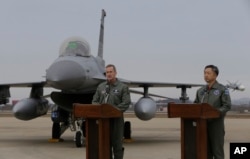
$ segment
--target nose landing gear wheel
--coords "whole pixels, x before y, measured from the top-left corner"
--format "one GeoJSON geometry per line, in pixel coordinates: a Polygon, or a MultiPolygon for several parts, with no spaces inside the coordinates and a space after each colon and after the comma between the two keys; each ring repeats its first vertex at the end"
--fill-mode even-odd
{"type": "Polygon", "coordinates": [[[82,147],[84,142],[83,139],[84,139],[83,135],[81,131],[77,131],[75,137],[75,141],[76,147],[82,147]]]}

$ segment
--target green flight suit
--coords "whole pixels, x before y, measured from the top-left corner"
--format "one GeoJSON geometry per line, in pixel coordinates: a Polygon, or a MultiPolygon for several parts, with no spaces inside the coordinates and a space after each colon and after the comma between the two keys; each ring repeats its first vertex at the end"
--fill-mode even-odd
{"type": "Polygon", "coordinates": [[[231,99],[229,94],[229,90],[224,86],[216,81],[212,87],[209,90],[207,86],[205,86],[197,90],[196,97],[194,103],[207,103],[214,107],[215,108],[220,112],[220,118],[210,119],[207,122],[207,130],[208,140],[207,138],[208,144],[207,148],[208,147],[207,151],[208,155],[207,159],[223,159],[225,158],[224,153],[224,139],[225,133],[224,118],[226,114],[226,112],[230,110],[231,108],[231,99]]]}
{"type": "MultiPolygon", "coordinates": [[[[99,85],[94,96],[93,97],[92,104],[99,104],[106,103],[110,104],[124,112],[128,109],[131,102],[130,93],[128,87],[128,86],[121,82],[117,79],[115,83],[113,84],[109,84],[108,82],[104,82],[99,85]]],[[[124,149],[122,146],[123,142],[124,130],[124,118],[123,116],[119,118],[113,118],[110,123],[111,147],[110,151],[111,159],[113,158],[112,153],[114,155],[114,159],[123,159],[124,149]]]]}

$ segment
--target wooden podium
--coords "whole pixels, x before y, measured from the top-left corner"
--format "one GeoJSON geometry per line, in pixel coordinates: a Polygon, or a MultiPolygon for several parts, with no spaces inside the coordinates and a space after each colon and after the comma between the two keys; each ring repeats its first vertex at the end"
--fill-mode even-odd
{"type": "Polygon", "coordinates": [[[84,104],[80,104],[76,103],[74,104],[73,105],[73,113],[75,118],[85,118],[86,120],[86,159],[110,159],[110,118],[115,118],[120,117],[122,116],[122,112],[116,108],[111,105],[107,104],[98,105],[84,104]]]}
{"type": "Polygon", "coordinates": [[[220,117],[220,112],[208,104],[207,103],[197,104],[181,104],[169,103],[168,106],[168,116],[169,118],[180,117],[181,119],[181,159],[207,159],[207,119],[220,117]]]}

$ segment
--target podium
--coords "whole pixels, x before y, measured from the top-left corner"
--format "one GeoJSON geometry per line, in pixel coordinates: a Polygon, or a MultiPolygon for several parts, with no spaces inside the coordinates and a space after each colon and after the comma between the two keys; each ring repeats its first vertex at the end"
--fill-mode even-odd
{"type": "Polygon", "coordinates": [[[110,159],[110,118],[115,118],[120,117],[122,116],[122,112],[116,108],[111,105],[107,104],[96,105],[75,103],[74,105],[73,103],[73,113],[75,118],[85,118],[86,120],[86,159],[110,159]]]}
{"type": "Polygon", "coordinates": [[[180,117],[181,119],[181,159],[207,159],[207,119],[216,118],[218,118],[220,115],[219,111],[214,108],[208,104],[207,103],[195,104],[181,104],[169,103],[168,106],[168,116],[169,118],[180,117]]]}

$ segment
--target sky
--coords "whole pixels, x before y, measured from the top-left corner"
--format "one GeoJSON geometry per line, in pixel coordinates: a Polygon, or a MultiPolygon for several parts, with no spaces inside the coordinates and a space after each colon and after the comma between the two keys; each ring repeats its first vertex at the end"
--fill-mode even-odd
{"type": "MultiPolygon", "coordinates": [[[[203,70],[206,65],[211,64],[218,66],[220,73],[217,79],[221,84],[227,84],[227,81],[242,83],[247,89],[243,92],[231,92],[232,99],[250,97],[250,73],[249,69],[250,55],[250,0],[213,0],[207,1],[187,0],[128,0],[124,1],[110,0],[100,1],[94,0],[4,0],[0,2],[0,18],[1,22],[0,31],[0,73],[0,83],[43,81],[46,70],[58,56],[61,43],[67,38],[74,36],[82,37],[89,42],[92,55],[97,56],[101,10],[105,10],[107,14],[105,19],[104,42],[104,57],[107,64],[111,63],[116,65],[118,72],[118,77],[139,81],[173,82],[205,84],[203,77],[203,70]]],[[[150,88],[149,92],[159,94],[173,98],[180,97],[180,90],[175,88],[150,88]]],[[[28,97],[30,89],[11,89],[12,99],[20,99],[28,97]]],[[[192,88],[187,90],[190,100],[194,99],[197,88],[192,88]]],[[[136,100],[140,96],[132,94],[132,99],[136,100]]],[[[49,88],[45,93],[51,92],[49,88]]]]}

